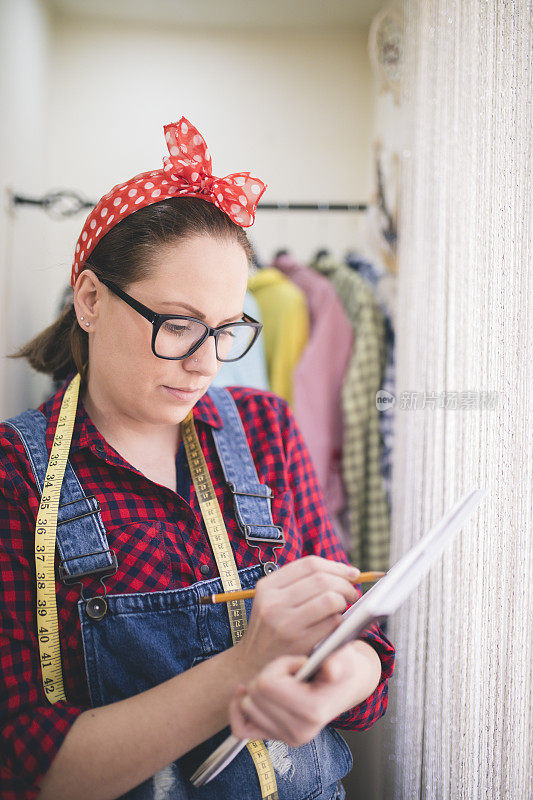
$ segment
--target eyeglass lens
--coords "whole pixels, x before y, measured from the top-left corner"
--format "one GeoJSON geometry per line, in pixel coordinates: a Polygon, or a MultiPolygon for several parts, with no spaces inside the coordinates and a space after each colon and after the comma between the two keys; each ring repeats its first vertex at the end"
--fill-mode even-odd
{"type": "MultiPolygon", "coordinates": [[[[164,322],[158,330],[155,342],[155,350],[158,356],[169,358],[177,358],[186,356],[204,335],[206,329],[201,323],[190,320],[172,318],[164,322]]],[[[232,360],[238,358],[244,354],[253,339],[255,332],[255,328],[249,325],[229,325],[220,330],[217,339],[217,357],[221,360],[232,360]]]]}

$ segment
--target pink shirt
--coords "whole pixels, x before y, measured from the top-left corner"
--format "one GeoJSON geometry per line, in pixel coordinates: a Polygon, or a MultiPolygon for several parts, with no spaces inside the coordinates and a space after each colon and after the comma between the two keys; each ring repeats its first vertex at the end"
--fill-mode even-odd
{"type": "Polygon", "coordinates": [[[283,255],[274,260],[273,265],[293,281],[305,294],[308,304],[310,323],[310,334],[308,342],[293,372],[293,398],[292,407],[311,455],[325,498],[326,504],[343,544],[348,547],[348,534],[342,522],[342,511],[345,507],[345,497],[341,471],[341,461],[343,434],[341,390],[354,342],[353,331],[343,306],[332,284],[323,275],[297,262],[291,255],[283,255]]]}

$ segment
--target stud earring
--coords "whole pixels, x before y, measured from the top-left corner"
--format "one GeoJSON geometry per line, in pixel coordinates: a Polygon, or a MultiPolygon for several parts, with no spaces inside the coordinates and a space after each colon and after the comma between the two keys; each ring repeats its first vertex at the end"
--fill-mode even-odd
{"type": "Polygon", "coordinates": [[[80,319],[83,320],[84,320],[84,316],[81,316],[80,319]]]}
{"type": "Polygon", "coordinates": [[[89,324],[91,323],[87,322],[85,323],[87,327],[91,325],[89,324]]]}

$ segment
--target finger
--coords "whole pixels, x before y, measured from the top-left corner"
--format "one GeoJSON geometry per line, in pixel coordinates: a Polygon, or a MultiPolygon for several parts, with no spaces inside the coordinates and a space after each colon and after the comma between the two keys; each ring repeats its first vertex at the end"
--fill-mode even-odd
{"type": "Polygon", "coordinates": [[[298,652],[302,652],[308,655],[314,647],[317,644],[327,637],[331,633],[343,622],[342,614],[337,614],[304,629],[299,637],[297,642],[298,652]]]}
{"type": "Polygon", "coordinates": [[[235,696],[230,701],[228,708],[229,721],[233,735],[240,739],[254,739],[263,738],[266,734],[258,728],[252,724],[244,714],[240,706],[239,698],[235,696]]]}
{"type": "Polygon", "coordinates": [[[264,667],[256,678],[251,681],[248,688],[258,680],[259,676],[266,681],[270,681],[273,683],[286,677],[295,675],[307,659],[304,655],[284,655],[275,658],[264,667]]]}
{"type": "Polygon", "coordinates": [[[272,716],[267,704],[265,710],[260,710],[247,694],[239,701],[239,709],[244,718],[246,729],[255,731],[254,735],[260,738],[280,739],[287,735],[286,731],[278,726],[272,716]]]}
{"type": "MultiPolygon", "coordinates": [[[[315,598],[319,598],[319,605],[324,611],[328,609],[333,613],[346,610],[347,605],[354,603],[359,598],[360,592],[355,586],[353,582],[345,577],[322,571],[301,578],[280,588],[271,583],[267,586],[263,586],[262,604],[268,603],[269,607],[278,606],[285,610],[297,608],[302,611],[304,605],[315,598]],[[335,593],[344,597],[345,602],[338,606],[338,602],[332,606],[331,593],[335,593]]],[[[306,624],[314,624],[318,619],[315,614],[306,624]]]]}
{"type": "Polygon", "coordinates": [[[311,681],[298,681],[288,671],[288,663],[284,657],[276,659],[249,684],[247,695],[259,710],[269,714],[276,724],[289,731],[297,731],[298,735],[311,736],[335,716],[334,711],[339,698],[339,686],[344,687],[351,685],[353,678],[352,660],[345,658],[347,645],[330,656],[311,681]]]}
{"type": "Polygon", "coordinates": [[[259,689],[249,691],[243,703],[243,707],[248,715],[248,709],[253,707],[258,714],[253,718],[258,722],[261,714],[273,724],[283,733],[283,738],[292,736],[295,730],[307,731],[310,722],[309,717],[309,707],[311,699],[309,695],[308,687],[292,679],[287,681],[282,685],[273,685],[269,692],[264,692],[259,689]]]}
{"type": "Polygon", "coordinates": [[[300,654],[295,656],[285,655],[276,658],[263,668],[259,674],[247,684],[247,695],[255,698],[257,694],[281,699],[277,693],[280,688],[289,693],[293,691],[302,695],[297,701],[304,700],[303,695],[309,688],[309,684],[295,680],[295,676],[308,659],[300,654]]]}
{"type": "Polygon", "coordinates": [[[360,570],[343,562],[323,558],[318,556],[313,555],[311,556],[306,556],[284,565],[278,570],[270,574],[267,578],[261,579],[270,581],[270,584],[280,588],[287,586],[311,575],[315,575],[321,572],[326,572],[335,575],[340,575],[350,579],[356,579],[360,573],[360,570]]]}
{"type": "Polygon", "coordinates": [[[331,620],[331,630],[335,630],[336,626],[336,621],[346,610],[347,601],[344,595],[333,592],[325,592],[322,596],[314,598],[295,608],[288,608],[285,613],[284,621],[289,629],[300,635],[306,633],[308,629],[322,622],[327,622],[331,620]]]}
{"type": "Polygon", "coordinates": [[[253,679],[247,684],[246,696],[256,703],[266,714],[269,702],[278,703],[281,699],[284,703],[287,698],[295,697],[294,701],[289,704],[296,708],[304,703],[309,689],[308,684],[295,680],[295,676],[307,660],[305,656],[286,656],[276,657],[253,679]]]}
{"type": "Polygon", "coordinates": [[[311,684],[294,680],[294,676],[286,674],[286,666],[276,664],[282,659],[275,659],[276,666],[266,680],[265,670],[253,681],[249,684],[247,696],[243,702],[243,707],[260,727],[268,729],[272,735],[277,731],[276,737],[295,747],[311,740],[318,732],[334,715],[332,712],[328,718],[327,705],[321,701],[327,696],[323,693],[319,696],[311,684]],[[273,679],[275,671],[278,671],[277,679],[273,679]]]}
{"type": "Polygon", "coordinates": [[[309,682],[307,682],[306,687],[311,694],[314,695],[330,688],[338,687],[347,680],[353,682],[353,671],[347,668],[345,657],[337,658],[337,651],[326,660],[317,671],[309,682]]]}
{"type": "MultiPolygon", "coordinates": [[[[264,712],[254,714],[252,706],[247,707],[243,700],[247,695],[247,687],[243,684],[238,684],[229,705],[229,715],[233,733],[240,738],[279,738],[286,731],[274,726],[266,708],[264,712]]],[[[261,687],[260,692],[266,694],[282,679],[291,678],[301,667],[306,660],[305,656],[283,656],[276,659],[261,671],[261,687]]],[[[249,683],[249,688],[257,679],[249,683]]]]}
{"type": "MultiPolygon", "coordinates": [[[[290,605],[299,606],[315,598],[320,598],[330,592],[335,592],[344,596],[346,603],[353,603],[358,597],[359,593],[352,582],[341,576],[324,573],[309,576],[300,580],[297,585],[297,599],[290,605]]],[[[287,592],[291,591],[291,587],[286,587],[283,591],[287,592]]]]}

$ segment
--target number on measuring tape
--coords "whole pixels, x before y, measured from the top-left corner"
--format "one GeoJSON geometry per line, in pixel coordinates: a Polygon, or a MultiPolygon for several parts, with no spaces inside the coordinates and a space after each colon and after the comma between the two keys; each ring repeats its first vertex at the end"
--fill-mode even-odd
{"type": "MultiPolygon", "coordinates": [[[[221,511],[196,432],[191,411],[183,423],[184,443],[192,478],[224,591],[237,591],[241,589],[240,579],[221,511]]],[[[274,769],[268,752],[263,740],[252,740],[246,745],[252,758],[258,775],[263,800],[278,800],[277,784],[274,769]]],[[[247,622],[244,600],[233,600],[227,604],[232,639],[234,644],[242,638],[246,630],[247,622]]]]}
{"type": "Polygon", "coordinates": [[[37,626],[43,686],[47,699],[51,703],[66,699],[63,683],[55,585],[54,560],[56,539],[57,517],[61,487],[66,467],[74,423],[81,377],[78,373],[70,383],[64,395],[45,476],[44,487],[38,511],[35,532],[35,543],[37,606],[37,626]]]}

